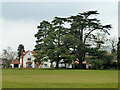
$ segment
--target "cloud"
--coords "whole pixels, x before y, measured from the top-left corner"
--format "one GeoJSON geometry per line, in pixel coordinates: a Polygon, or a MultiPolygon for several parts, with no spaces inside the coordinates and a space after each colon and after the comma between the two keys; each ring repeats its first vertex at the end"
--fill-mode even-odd
{"type": "Polygon", "coordinates": [[[38,22],[39,24],[39,22],[32,20],[26,20],[12,21],[3,19],[2,26],[2,49],[7,47],[10,46],[15,52],[17,49],[19,44],[23,44],[24,45],[26,50],[30,50],[34,49],[35,41],[34,33],[35,35],[37,32],[37,27],[36,29],[38,22]]]}

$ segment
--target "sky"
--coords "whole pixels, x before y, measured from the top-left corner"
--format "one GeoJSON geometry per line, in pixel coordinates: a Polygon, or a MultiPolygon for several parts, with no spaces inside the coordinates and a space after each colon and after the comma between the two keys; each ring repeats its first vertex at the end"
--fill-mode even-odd
{"type": "Polygon", "coordinates": [[[120,2],[119,0],[118,7],[118,37],[120,37],[120,29],[119,31],[120,27],[120,2]]]}
{"type": "Polygon", "coordinates": [[[1,51],[9,46],[10,47],[11,47],[13,51],[17,51],[19,44],[23,44],[25,48],[25,50],[33,50],[36,43],[35,44],[35,40],[36,40],[34,36],[37,32],[37,27],[42,20],[46,20],[50,21],[55,18],[54,17],[58,16],[63,17],[68,17],[72,15],[75,15],[79,13],[91,10],[97,10],[100,14],[96,17],[99,19],[100,19],[102,24],[111,24],[113,28],[112,28],[110,32],[112,37],[117,37],[118,35],[118,3],[116,2],[2,2],[2,16],[0,16],[0,20],[2,20],[2,30],[0,31],[1,35],[0,34],[1,40],[1,46],[0,51],[1,51]]]}

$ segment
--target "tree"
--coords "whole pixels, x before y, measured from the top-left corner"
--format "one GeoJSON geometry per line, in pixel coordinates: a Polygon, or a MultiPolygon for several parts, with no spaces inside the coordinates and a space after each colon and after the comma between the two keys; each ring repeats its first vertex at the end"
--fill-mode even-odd
{"type": "Polygon", "coordinates": [[[116,54],[117,49],[116,51],[117,48],[117,41],[115,37],[113,37],[108,41],[110,41],[111,47],[111,54],[117,55],[116,54]]]}
{"type": "Polygon", "coordinates": [[[87,51],[89,56],[88,58],[87,56],[87,62],[91,64],[92,65],[92,69],[108,69],[112,68],[111,65],[113,58],[113,56],[108,54],[107,53],[106,51],[102,50],[101,50],[98,48],[91,48],[87,51]]]}
{"type": "Polygon", "coordinates": [[[117,57],[118,65],[118,69],[120,69],[120,37],[118,38],[117,49],[117,57]]]}
{"type": "Polygon", "coordinates": [[[117,69],[117,41],[115,37],[111,37],[109,41],[110,43],[110,45],[111,49],[110,47],[111,55],[112,57],[113,55],[113,59],[111,63],[111,68],[117,69]]]}
{"type": "Polygon", "coordinates": [[[37,55],[35,55],[36,59],[35,61],[40,63],[40,64],[44,61],[48,61],[46,60],[50,59],[52,65],[52,61],[53,62],[55,57],[54,52],[54,44],[52,40],[52,38],[53,38],[55,37],[51,34],[53,30],[52,28],[52,24],[50,24],[50,22],[43,20],[45,21],[42,21],[38,27],[37,26],[38,32],[39,33],[35,34],[36,39],[37,37],[35,48],[34,50],[37,52],[37,55]]]}
{"type": "Polygon", "coordinates": [[[37,34],[35,36],[37,39],[35,49],[35,50],[40,53],[37,55],[41,55],[41,57],[38,58],[40,62],[40,58],[43,60],[51,59],[51,62],[56,61],[56,68],[59,68],[59,63],[61,60],[68,61],[74,59],[75,57],[79,59],[79,63],[78,68],[82,68],[82,61],[86,60],[85,59],[85,56],[87,52],[86,53],[87,48],[88,48],[92,47],[91,42],[90,44],[89,40],[93,41],[97,44],[97,48],[100,48],[103,43],[104,42],[100,40],[102,39],[95,33],[100,31],[106,35],[110,33],[107,31],[111,29],[111,25],[102,25],[98,19],[97,18],[93,18],[91,17],[100,14],[96,11],[88,11],[86,12],[80,13],[77,15],[66,18],[55,17],[53,21],[52,22],[44,21],[40,23],[40,26],[38,26],[39,29],[37,34]],[[65,27],[65,23],[69,24],[70,26],[70,28],[65,27]],[[70,55],[70,50],[75,53],[74,55],[70,55]]]}
{"type": "Polygon", "coordinates": [[[11,47],[6,47],[8,48],[4,49],[0,57],[2,60],[3,68],[8,68],[9,67],[12,60],[15,59],[16,55],[15,52],[12,51],[11,47]]]}
{"type": "Polygon", "coordinates": [[[42,21],[38,27],[38,33],[34,36],[38,39],[36,41],[37,45],[35,47],[35,51],[39,54],[36,56],[38,61],[43,61],[50,60],[51,64],[51,67],[54,60],[56,63],[56,68],[59,68],[59,64],[61,60],[63,60],[67,62],[70,60],[72,60],[73,56],[73,55],[70,54],[70,48],[72,44],[71,39],[73,38],[71,34],[70,34],[68,29],[63,26],[65,21],[68,19],[63,18],[55,17],[53,21],[51,23],[47,21],[42,21]]]}
{"type": "Polygon", "coordinates": [[[96,47],[97,48],[102,50],[105,49],[106,43],[108,43],[108,39],[106,33],[104,33],[98,32],[100,33],[96,33],[96,36],[93,42],[97,45],[95,45],[96,47]]]}
{"type": "Polygon", "coordinates": [[[22,49],[24,53],[25,52],[24,47],[25,46],[21,44],[19,45],[17,51],[18,49],[18,60],[20,60],[22,53],[22,49]]]}
{"type": "Polygon", "coordinates": [[[69,17],[68,19],[71,20],[71,26],[70,30],[71,28],[71,34],[72,32],[74,36],[74,40],[78,43],[76,47],[75,45],[75,50],[77,57],[78,59],[79,57],[79,63],[78,68],[82,68],[82,61],[86,60],[85,59],[85,52],[86,54],[85,49],[85,44],[86,44],[88,39],[90,38],[91,39],[95,39],[95,37],[97,37],[95,33],[92,32],[96,31],[95,32],[99,31],[103,32],[107,34],[109,34],[108,30],[112,29],[111,28],[111,25],[103,25],[99,22],[101,21],[96,18],[91,18],[91,16],[96,16],[94,15],[100,14],[96,11],[86,11],[88,12],[79,13],[78,15],[69,17]]]}
{"type": "Polygon", "coordinates": [[[72,34],[68,33],[70,32],[68,28],[66,28],[62,25],[64,25],[64,21],[65,22],[68,20],[65,18],[55,17],[53,21],[52,20],[54,32],[55,38],[55,40],[54,40],[56,44],[55,45],[55,50],[57,55],[56,64],[56,68],[59,68],[59,63],[63,58],[64,61],[68,61],[69,60],[67,59],[72,60],[73,56],[71,55],[70,54],[70,49],[73,43],[69,40],[71,39],[73,42],[73,39],[72,34]]]}

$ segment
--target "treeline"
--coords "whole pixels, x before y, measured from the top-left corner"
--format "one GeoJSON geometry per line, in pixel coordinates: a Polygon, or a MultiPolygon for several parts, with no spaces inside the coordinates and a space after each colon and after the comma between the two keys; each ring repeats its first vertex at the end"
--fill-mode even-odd
{"type": "Polygon", "coordinates": [[[87,12],[80,13],[76,15],[64,18],[62,17],[55,17],[52,21],[48,21],[44,20],[42,22],[41,21],[39,26],[37,26],[38,32],[35,34],[36,40],[35,50],[37,54],[35,57],[36,57],[36,60],[34,61],[41,63],[41,62],[50,60],[51,64],[51,68],[54,61],[55,63],[56,61],[56,68],[59,68],[59,64],[62,60],[65,65],[67,64],[70,65],[74,64],[76,66],[73,68],[77,68],[82,69],[82,63],[83,61],[87,61],[87,63],[89,63],[91,69],[102,69],[117,68],[116,56],[117,53],[116,52],[115,40],[111,40],[111,46],[112,46],[110,55],[109,52],[108,54],[106,47],[108,42],[107,36],[110,35],[108,31],[112,28],[111,25],[102,25],[100,21],[100,20],[97,19],[97,15],[100,14],[96,11],[85,11],[87,12]],[[79,63],[74,63],[77,61],[79,63]]]}

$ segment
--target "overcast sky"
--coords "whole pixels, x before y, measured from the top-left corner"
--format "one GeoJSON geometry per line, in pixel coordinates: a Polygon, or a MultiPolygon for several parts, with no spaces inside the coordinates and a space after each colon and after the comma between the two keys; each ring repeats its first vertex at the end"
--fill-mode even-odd
{"type": "Polygon", "coordinates": [[[13,49],[12,50],[16,51],[19,44],[23,44],[25,46],[25,50],[33,50],[35,45],[35,39],[34,34],[38,33],[37,32],[37,25],[39,25],[40,21],[45,20],[51,20],[56,16],[67,17],[69,16],[78,14],[78,13],[90,10],[97,10],[100,14],[98,15],[98,19],[100,19],[103,25],[104,24],[112,24],[113,29],[111,29],[110,34],[111,32],[111,36],[116,36],[117,38],[118,32],[118,3],[116,2],[74,2],[76,3],[70,2],[44,2],[46,3],[40,2],[3,2],[2,5],[2,16],[0,16],[0,19],[2,19],[2,33],[2,46],[1,50],[9,46],[13,49]]]}

